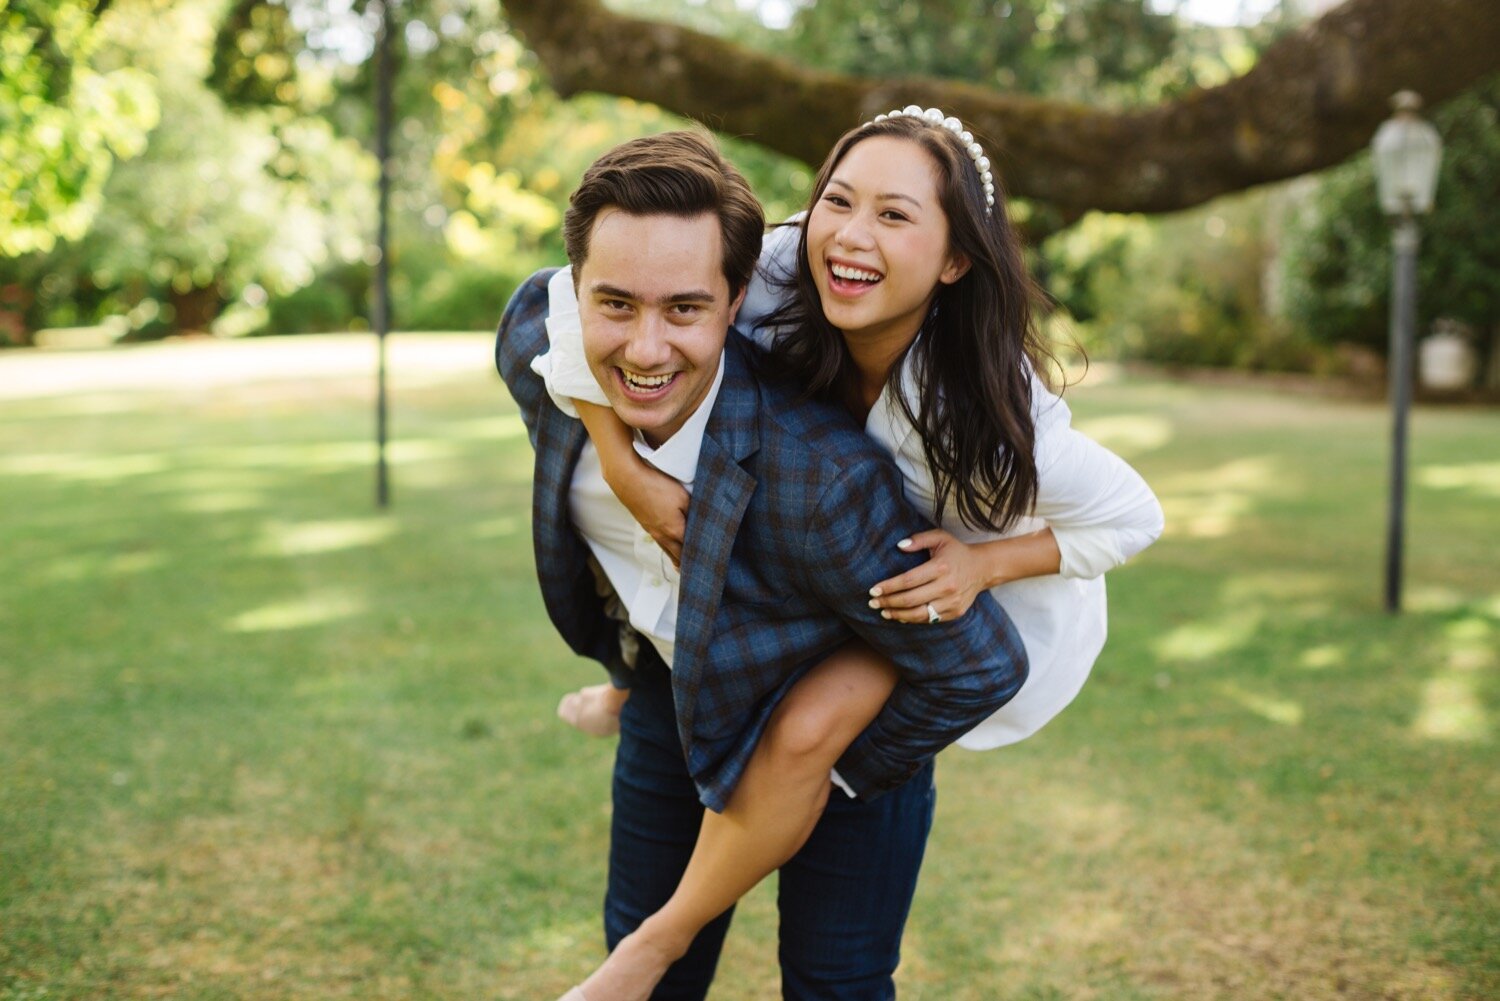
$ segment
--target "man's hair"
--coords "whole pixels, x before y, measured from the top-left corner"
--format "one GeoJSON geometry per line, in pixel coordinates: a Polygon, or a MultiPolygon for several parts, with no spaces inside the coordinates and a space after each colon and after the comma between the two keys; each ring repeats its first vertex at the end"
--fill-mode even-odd
{"type": "Polygon", "coordinates": [[[764,228],[764,212],[741,173],[723,157],[710,135],[695,131],[677,131],[635,139],[610,149],[590,166],[572,197],[564,221],[565,247],[577,281],[588,252],[593,223],[602,210],[613,207],[634,215],[666,215],[689,217],[707,213],[716,214],[720,225],[724,274],[733,298],[749,283],[759,254],[764,228]]]}

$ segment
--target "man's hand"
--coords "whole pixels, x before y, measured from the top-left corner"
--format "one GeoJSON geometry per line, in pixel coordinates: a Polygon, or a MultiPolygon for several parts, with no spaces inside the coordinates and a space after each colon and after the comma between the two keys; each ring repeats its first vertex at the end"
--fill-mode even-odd
{"type": "Polygon", "coordinates": [[[601,738],[618,735],[620,727],[619,718],[622,707],[629,697],[629,689],[619,689],[608,683],[587,687],[565,695],[558,705],[557,714],[560,719],[586,734],[601,738]]]}

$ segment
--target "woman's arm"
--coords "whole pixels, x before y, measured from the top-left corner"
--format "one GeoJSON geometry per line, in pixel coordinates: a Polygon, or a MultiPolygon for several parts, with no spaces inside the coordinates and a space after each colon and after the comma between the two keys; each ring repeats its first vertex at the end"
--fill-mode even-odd
{"type": "Polygon", "coordinates": [[[1052,528],[1060,551],[1062,576],[1087,579],[1102,575],[1146,548],[1159,537],[1165,524],[1160,503],[1142,477],[1123,459],[1071,426],[1071,412],[1065,403],[1034,379],[1033,388],[1037,429],[1035,451],[1038,474],[1038,493],[1034,514],[1052,528]]]}
{"type": "Polygon", "coordinates": [[[880,609],[883,617],[909,623],[926,623],[934,613],[944,622],[966,614],[979,592],[1016,580],[1059,573],[1062,555],[1051,527],[1027,534],[977,543],[965,543],[940,528],[922,532],[896,543],[904,551],[928,550],[931,554],[929,561],[905,573],[879,583],[870,589],[870,607],[880,609]]]}
{"type": "Polygon", "coordinates": [[[608,407],[575,399],[576,409],[598,453],[605,482],[641,526],[673,561],[674,565],[680,565],[690,495],[679,482],[644,461],[634,448],[632,430],[608,407]]]}
{"type": "Polygon", "coordinates": [[[979,591],[1020,579],[1056,574],[1077,578],[1095,578],[1149,546],[1162,532],[1163,518],[1159,502],[1139,474],[1115,454],[1071,427],[1071,413],[1066,404],[1034,377],[1032,382],[1038,491],[1034,514],[1048,526],[1038,532],[968,545],[942,530],[927,531],[897,544],[905,550],[926,549],[933,555],[925,565],[871,587],[871,605],[897,621],[928,622],[928,605],[945,620],[964,614],[979,591]]]}

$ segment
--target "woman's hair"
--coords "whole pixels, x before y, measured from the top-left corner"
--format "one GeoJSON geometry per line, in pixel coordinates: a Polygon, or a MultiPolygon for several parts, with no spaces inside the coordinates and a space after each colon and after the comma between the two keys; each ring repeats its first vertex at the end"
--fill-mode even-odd
{"type": "MultiPolygon", "coordinates": [[[[959,138],[942,126],[902,114],[853,129],[839,139],[819,172],[809,204],[809,213],[817,206],[836,167],[858,142],[882,136],[909,140],[928,152],[936,163],[940,203],[949,223],[950,250],[964,254],[972,266],[955,283],[937,285],[932,307],[911,347],[919,390],[915,408],[901,391],[901,360],[894,365],[887,382],[920,435],[934,481],[939,521],[950,502],[970,527],[1001,531],[1033,510],[1037,492],[1030,372],[1049,373],[1055,362],[1032,317],[1039,292],[1025,267],[1021,242],[1008,217],[997,176],[993,214],[986,212],[985,191],[974,160],[959,138]]],[[[804,224],[795,276],[787,281],[798,293],[767,322],[783,330],[770,360],[778,370],[808,388],[809,394],[852,400],[856,370],[842,334],[826,320],[809,264],[804,224]]]]}

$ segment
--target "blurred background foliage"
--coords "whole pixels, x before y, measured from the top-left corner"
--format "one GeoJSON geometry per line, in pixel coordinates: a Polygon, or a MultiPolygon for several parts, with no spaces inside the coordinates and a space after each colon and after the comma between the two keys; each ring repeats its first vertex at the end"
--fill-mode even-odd
{"type": "MultiPolygon", "coordinates": [[[[0,343],[29,344],[46,328],[95,327],[119,341],[206,330],[222,336],[365,329],[374,224],[371,55],[379,16],[361,0],[0,0],[0,343]]],[[[1056,327],[1095,357],[1283,371],[1375,372],[1384,350],[1388,228],[1376,208],[1367,156],[1321,175],[1252,191],[1165,218],[1095,214],[1068,220],[1022,202],[1013,208],[1037,240],[1032,261],[1058,304],[1056,327]]],[[[570,189],[588,161],[618,140],[683,124],[656,107],[594,94],[561,101],[507,25],[500,0],[402,2],[391,258],[396,325],[404,330],[490,328],[515,284],[534,269],[563,260],[559,225],[570,189]]],[[[926,74],[1111,107],[1151,104],[1241,74],[1270,41],[1308,16],[1301,0],[1285,0],[1250,27],[1209,27],[1151,0],[761,0],[618,0],[610,5],[639,16],[675,21],[816,66],[879,75],[926,74]]],[[[1500,81],[1489,81],[1433,114],[1448,151],[1422,258],[1424,328],[1439,316],[1463,321],[1484,353],[1500,323],[1500,81]]],[[[797,210],[807,195],[812,167],[728,136],[724,141],[776,218],[797,210]]]]}

